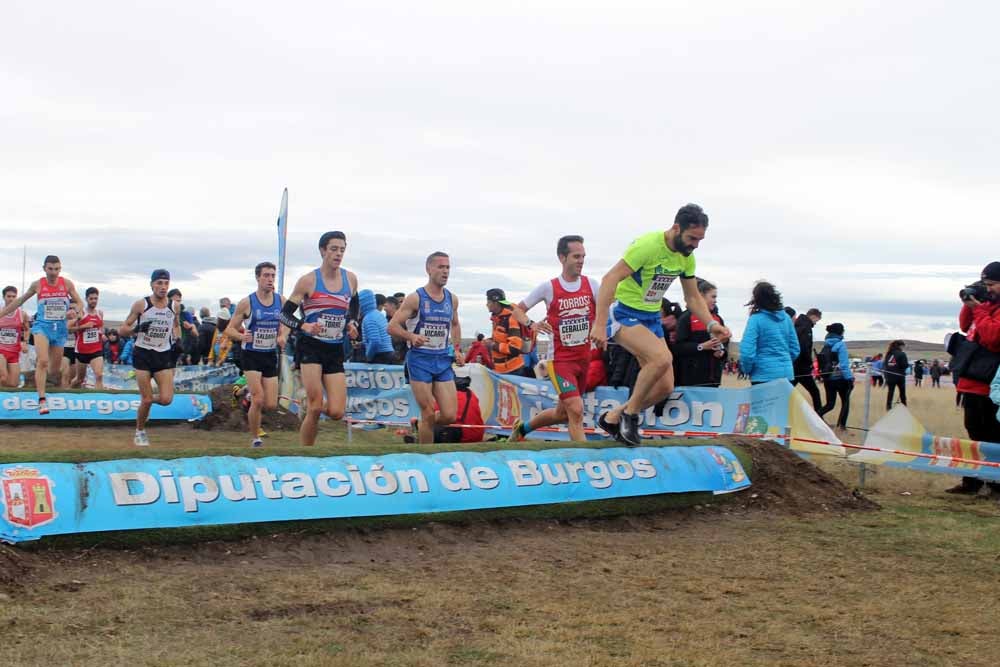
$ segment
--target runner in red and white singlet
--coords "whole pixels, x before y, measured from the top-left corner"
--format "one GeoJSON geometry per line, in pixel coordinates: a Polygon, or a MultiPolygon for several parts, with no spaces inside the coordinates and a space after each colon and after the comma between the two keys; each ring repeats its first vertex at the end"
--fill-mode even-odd
{"type": "Polygon", "coordinates": [[[103,327],[104,323],[103,312],[97,308],[99,293],[97,287],[89,287],[85,293],[86,307],[81,316],[68,324],[69,331],[75,334],[75,351],[77,362],[75,369],[75,375],[71,382],[71,387],[77,387],[83,384],[88,366],[92,370],[95,377],[94,388],[103,389],[103,350],[104,338],[103,327]]]}
{"type": "MultiPolygon", "coordinates": [[[[9,387],[18,387],[20,382],[20,354],[27,351],[27,334],[30,323],[27,315],[22,309],[18,308],[13,312],[0,318],[0,386],[9,387]]],[[[13,302],[17,296],[17,289],[12,286],[6,286],[3,291],[5,305],[13,302]]]]}
{"type": "Polygon", "coordinates": [[[553,358],[548,364],[548,375],[559,397],[558,407],[543,411],[526,423],[518,422],[512,430],[511,441],[520,441],[534,429],[558,424],[567,423],[572,440],[582,442],[586,440],[583,423],[583,406],[582,395],[585,391],[591,350],[589,335],[595,316],[599,285],[597,281],[582,275],[585,253],[582,236],[564,236],[557,243],[557,255],[563,268],[561,275],[536,287],[527,297],[513,308],[514,316],[523,326],[530,326],[534,331],[550,334],[553,344],[553,358]],[[541,302],[547,304],[547,314],[543,321],[531,323],[525,312],[541,302]]]}

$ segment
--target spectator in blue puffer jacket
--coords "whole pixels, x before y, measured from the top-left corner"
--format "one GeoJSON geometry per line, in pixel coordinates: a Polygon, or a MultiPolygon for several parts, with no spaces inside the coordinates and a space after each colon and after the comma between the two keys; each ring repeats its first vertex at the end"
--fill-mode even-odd
{"type": "Polygon", "coordinates": [[[793,322],[784,309],[780,292],[770,282],[760,281],[755,284],[750,302],[745,305],[750,306],[750,316],[740,344],[740,365],[745,375],[749,375],[752,385],[782,378],[790,381],[794,378],[793,361],[798,357],[800,350],[798,339],[793,322]]]}
{"type": "Polygon", "coordinates": [[[388,321],[383,313],[377,310],[375,293],[371,290],[365,289],[358,293],[359,308],[362,316],[362,338],[365,350],[365,357],[368,363],[379,364],[395,364],[395,358],[392,340],[388,332],[388,321]]]}
{"type": "Polygon", "coordinates": [[[818,413],[821,417],[833,410],[837,399],[841,399],[841,409],[836,424],[836,428],[845,431],[850,408],[850,397],[854,387],[854,378],[850,364],[850,359],[844,337],[845,329],[843,323],[834,323],[826,327],[827,333],[824,347],[829,344],[831,353],[836,355],[837,362],[829,376],[824,378],[824,382],[826,389],[827,403],[818,413]]]}

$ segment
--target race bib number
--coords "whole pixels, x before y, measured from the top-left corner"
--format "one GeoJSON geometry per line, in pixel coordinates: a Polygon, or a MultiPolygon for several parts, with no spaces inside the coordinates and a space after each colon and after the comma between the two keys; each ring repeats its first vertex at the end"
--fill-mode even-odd
{"type": "Polygon", "coordinates": [[[422,330],[422,335],[429,339],[421,348],[428,350],[441,350],[445,349],[447,345],[449,325],[432,323],[425,323],[422,330]]]}
{"type": "Polygon", "coordinates": [[[320,326],[320,330],[317,335],[320,338],[335,340],[339,340],[343,338],[343,334],[346,322],[346,316],[343,314],[332,314],[326,313],[319,316],[317,322],[320,326]]]}
{"type": "Polygon", "coordinates": [[[663,296],[676,278],[676,275],[661,274],[657,274],[652,277],[652,280],[647,289],[644,295],[644,303],[658,303],[662,300],[663,296]]]}
{"type": "Polygon", "coordinates": [[[61,299],[52,299],[45,301],[43,309],[43,318],[50,321],[55,320],[63,320],[66,318],[67,310],[67,306],[65,301],[61,299]]]}
{"type": "Polygon", "coordinates": [[[563,346],[570,347],[574,347],[582,345],[586,343],[589,334],[590,324],[587,318],[571,318],[561,320],[559,326],[559,332],[560,342],[563,346]]]}
{"type": "Polygon", "coordinates": [[[96,328],[90,328],[83,330],[83,334],[82,339],[84,344],[94,344],[100,341],[100,329],[96,328]]]}
{"type": "Polygon", "coordinates": [[[18,330],[13,328],[0,329],[0,345],[10,346],[18,343],[18,330]]]}
{"type": "Polygon", "coordinates": [[[273,350],[277,344],[277,328],[260,328],[254,331],[252,345],[255,350],[273,350]]]}
{"type": "Polygon", "coordinates": [[[159,322],[153,322],[146,333],[146,342],[152,346],[158,346],[164,343],[168,340],[170,329],[169,325],[159,322]]]}

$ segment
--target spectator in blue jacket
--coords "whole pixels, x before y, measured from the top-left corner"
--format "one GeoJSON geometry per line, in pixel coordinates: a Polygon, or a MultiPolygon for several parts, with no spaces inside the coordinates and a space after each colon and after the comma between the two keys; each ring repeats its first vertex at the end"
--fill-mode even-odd
{"type": "Polygon", "coordinates": [[[377,309],[376,296],[372,290],[365,289],[358,292],[358,301],[362,320],[361,327],[366,359],[369,363],[378,364],[395,364],[395,358],[392,340],[388,332],[388,322],[384,315],[377,309]]]}
{"type": "Polygon", "coordinates": [[[750,316],[740,344],[740,364],[744,374],[749,375],[752,385],[782,378],[790,381],[794,379],[793,362],[798,356],[800,351],[798,339],[792,320],[784,309],[780,292],[770,282],[760,281],[755,284],[750,302],[745,305],[750,306],[750,316]]]}
{"type": "Polygon", "coordinates": [[[842,323],[834,323],[826,327],[827,332],[824,348],[829,344],[830,351],[836,358],[834,369],[823,379],[826,389],[827,403],[818,413],[821,417],[834,409],[838,396],[841,401],[841,409],[836,424],[837,429],[845,430],[850,408],[850,396],[854,386],[854,377],[851,370],[850,361],[846,344],[843,339],[845,330],[842,323]]]}

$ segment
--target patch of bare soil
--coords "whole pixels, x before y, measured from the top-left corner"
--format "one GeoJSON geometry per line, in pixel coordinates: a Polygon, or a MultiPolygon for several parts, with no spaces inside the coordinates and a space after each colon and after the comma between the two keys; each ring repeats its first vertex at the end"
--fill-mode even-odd
{"type": "MultiPolygon", "coordinates": [[[[195,428],[206,430],[221,430],[242,432],[247,430],[247,421],[246,412],[242,404],[233,405],[233,385],[225,385],[211,390],[210,395],[212,401],[213,411],[200,421],[194,423],[195,428]]],[[[266,431],[298,431],[299,423],[297,416],[279,408],[275,411],[265,411],[262,416],[262,428],[266,431]]]]}
{"type": "Polygon", "coordinates": [[[31,572],[31,561],[34,555],[26,554],[16,549],[0,543],[0,591],[4,588],[12,586],[21,581],[31,572]]]}
{"type": "Polygon", "coordinates": [[[867,498],[858,491],[848,489],[843,483],[792,451],[773,442],[735,436],[722,439],[723,444],[730,443],[741,447],[749,452],[753,462],[752,485],[749,490],[734,495],[732,499],[742,508],[800,515],[825,512],[842,512],[880,509],[879,505],[867,498]]]}

